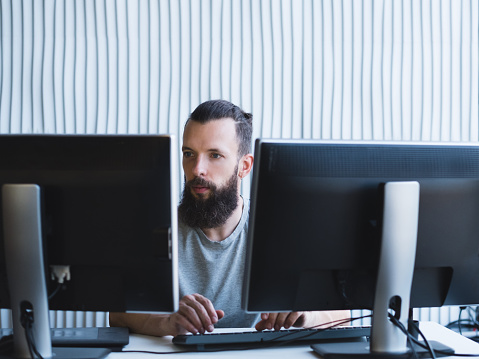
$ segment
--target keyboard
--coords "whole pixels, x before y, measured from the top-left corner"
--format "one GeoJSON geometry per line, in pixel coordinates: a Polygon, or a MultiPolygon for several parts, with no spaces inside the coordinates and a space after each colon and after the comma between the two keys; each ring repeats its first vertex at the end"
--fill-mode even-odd
{"type": "MultiPolygon", "coordinates": [[[[57,347],[83,347],[108,348],[114,351],[120,350],[129,343],[129,331],[127,328],[115,327],[88,327],[86,328],[52,328],[51,331],[52,346],[57,347]]],[[[14,331],[10,328],[2,328],[0,331],[0,337],[11,335],[14,331]]]]}
{"type": "Polygon", "coordinates": [[[173,338],[173,343],[177,345],[186,346],[200,350],[211,347],[224,346],[235,346],[239,345],[244,346],[264,346],[275,345],[279,343],[287,344],[290,343],[312,343],[324,341],[339,340],[363,339],[370,336],[370,330],[371,326],[346,326],[326,329],[285,329],[277,331],[270,330],[260,331],[229,332],[225,332],[198,334],[194,334],[179,335],[173,338]]]}

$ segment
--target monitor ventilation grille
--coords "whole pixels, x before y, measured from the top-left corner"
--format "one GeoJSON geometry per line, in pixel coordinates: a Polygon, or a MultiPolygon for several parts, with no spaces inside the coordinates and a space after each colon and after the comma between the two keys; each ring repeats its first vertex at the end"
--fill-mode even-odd
{"type": "Polygon", "coordinates": [[[435,146],[369,145],[343,145],[305,144],[300,146],[292,144],[266,144],[269,172],[278,175],[293,176],[334,177],[383,177],[406,178],[464,178],[479,177],[479,147],[456,146],[452,147],[435,146]]]}

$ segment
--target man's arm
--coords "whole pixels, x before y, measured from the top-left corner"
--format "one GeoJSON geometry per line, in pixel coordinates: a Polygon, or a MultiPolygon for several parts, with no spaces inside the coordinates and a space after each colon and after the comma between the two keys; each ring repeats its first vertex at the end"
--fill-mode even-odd
{"type": "Polygon", "coordinates": [[[223,310],[215,310],[210,300],[198,294],[184,296],[180,301],[178,312],[171,314],[152,314],[130,313],[110,313],[109,319],[111,327],[128,327],[131,332],[141,334],[157,336],[175,335],[184,334],[190,332],[194,334],[201,333],[210,332],[214,330],[214,326],[224,315],[223,310]]]}
{"type": "Polygon", "coordinates": [[[118,313],[110,312],[109,317],[110,327],[127,327],[131,332],[141,334],[159,336],[172,335],[167,328],[170,315],[164,314],[154,314],[132,313],[118,313]]]}
{"type": "Polygon", "coordinates": [[[282,328],[288,329],[291,327],[302,327],[307,328],[320,327],[324,325],[324,327],[335,324],[339,324],[342,320],[346,322],[340,324],[344,325],[349,324],[349,320],[351,317],[350,311],[342,310],[340,311],[320,311],[298,312],[276,313],[265,313],[261,314],[261,321],[256,324],[255,328],[258,330],[272,329],[279,330],[282,328]]]}

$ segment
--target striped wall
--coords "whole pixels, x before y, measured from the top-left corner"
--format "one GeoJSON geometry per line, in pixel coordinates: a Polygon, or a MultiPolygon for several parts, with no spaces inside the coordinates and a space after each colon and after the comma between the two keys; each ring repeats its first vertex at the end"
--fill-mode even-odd
{"type": "MultiPolygon", "coordinates": [[[[479,63],[478,59],[479,7],[477,0],[82,0],[0,0],[0,133],[115,134],[171,133],[181,138],[185,119],[198,104],[208,99],[221,98],[234,102],[254,114],[254,137],[282,138],[446,141],[478,141],[479,63]]],[[[243,181],[243,193],[249,193],[249,181],[243,181]]]]}

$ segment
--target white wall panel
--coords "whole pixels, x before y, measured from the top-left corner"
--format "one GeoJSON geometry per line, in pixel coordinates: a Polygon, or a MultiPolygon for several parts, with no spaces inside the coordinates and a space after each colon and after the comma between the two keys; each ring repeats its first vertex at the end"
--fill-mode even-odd
{"type": "MultiPolygon", "coordinates": [[[[0,0],[0,133],[111,133],[172,133],[181,138],[183,125],[189,114],[200,102],[215,98],[228,99],[254,114],[254,137],[332,139],[448,141],[479,141],[478,88],[478,2],[474,0],[264,0],[42,0],[0,0]]],[[[243,181],[243,193],[249,193],[249,181],[243,181]]]]}

